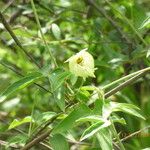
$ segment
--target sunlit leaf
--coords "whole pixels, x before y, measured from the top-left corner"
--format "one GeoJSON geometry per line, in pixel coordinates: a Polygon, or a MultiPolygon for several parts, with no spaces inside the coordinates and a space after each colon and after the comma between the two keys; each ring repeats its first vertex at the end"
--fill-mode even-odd
{"type": "Polygon", "coordinates": [[[15,82],[8,87],[1,95],[0,98],[0,102],[3,102],[7,97],[15,92],[20,90],[28,86],[37,80],[43,77],[43,76],[42,74],[38,72],[33,72],[35,73],[30,73],[30,74],[22,78],[16,82],[15,82]]]}
{"type": "Polygon", "coordinates": [[[138,117],[142,119],[146,119],[140,114],[139,110],[141,110],[136,106],[132,104],[122,103],[112,102],[108,102],[110,103],[106,103],[104,106],[103,111],[103,116],[104,118],[108,118],[112,112],[116,112],[119,111],[127,113],[134,116],[138,117]]]}
{"type": "Polygon", "coordinates": [[[65,81],[71,74],[70,72],[66,71],[65,71],[62,69],[57,69],[55,70],[50,74],[49,79],[51,83],[52,91],[54,91],[58,89],[65,81]]]}
{"type": "Polygon", "coordinates": [[[90,121],[91,122],[95,122],[99,121],[100,123],[100,121],[104,122],[104,119],[102,117],[94,115],[90,115],[92,116],[87,116],[79,119],[75,121],[78,122],[85,122],[90,121]]]}
{"type": "Polygon", "coordinates": [[[61,31],[58,25],[54,23],[50,26],[52,27],[52,32],[54,36],[57,40],[60,40],[61,38],[61,31]]]}
{"type": "Polygon", "coordinates": [[[107,120],[105,122],[99,121],[93,124],[84,131],[80,139],[80,141],[82,141],[92,136],[96,133],[102,129],[107,127],[111,125],[111,122],[107,120]]]}
{"type": "Polygon", "coordinates": [[[140,29],[142,29],[149,25],[150,25],[150,16],[146,18],[143,22],[139,28],[140,29]]]}
{"type": "Polygon", "coordinates": [[[29,116],[25,117],[24,119],[20,120],[15,119],[9,126],[8,130],[9,128],[9,130],[17,127],[23,124],[28,123],[32,121],[33,121],[31,117],[29,116]]]}
{"type": "Polygon", "coordinates": [[[105,129],[101,129],[96,135],[102,150],[112,150],[113,149],[112,140],[112,134],[108,128],[103,128],[105,129]]]}
{"type": "Polygon", "coordinates": [[[54,94],[54,99],[57,104],[62,111],[65,111],[65,88],[63,85],[57,89],[54,94]]]}
{"type": "Polygon", "coordinates": [[[70,129],[74,126],[76,120],[77,120],[82,117],[87,116],[91,114],[91,110],[84,104],[79,104],[81,105],[76,106],[76,108],[63,120],[55,127],[54,126],[54,130],[52,131],[53,135],[55,133],[61,133],[70,129]]]}

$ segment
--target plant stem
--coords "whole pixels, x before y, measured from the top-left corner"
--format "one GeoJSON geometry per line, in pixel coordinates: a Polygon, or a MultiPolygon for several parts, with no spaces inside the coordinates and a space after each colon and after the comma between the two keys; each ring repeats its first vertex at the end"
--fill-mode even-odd
{"type": "MultiPolygon", "coordinates": [[[[132,82],[141,77],[141,76],[149,71],[150,71],[150,67],[143,69],[138,72],[140,74],[136,74],[138,75],[124,82],[121,86],[121,87],[119,86],[116,88],[105,94],[105,98],[107,98],[115,93],[121,89],[132,83],[132,82]]],[[[32,147],[36,144],[43,140],[47,137],[48,137],[51,132],[50,131],[50,130],[47,131],[43,133],[43,134],[36,138],[35,138],[24,146],[21,150],[26,150],[32,147]]],[[[120,139],[118,139],[118,143],[119,141],[121,144],[120,145],[122,149],[122,150],[125,150],[124,147],[122,148],[123,144],[122,146],[122,143],[120,141],[120,139]]],[[[118,136],[116,130],[115,131],[115,135],[117,135],[116,137],[118,136]]],[[[114,130],[115,128],[113,124],[114,130]]],[[[53,122],[55,120],[54,118],[53,122]]]]}
{"type": "Polygon", "coordinates": [[[27,51],[22,45],[14,33],[11,27],[7,21],[5,19],[2,13],[0,11],[0,19],[2,22],[4,26],[11,36],[19,48],[24,52],[31,62],[35,64],[39,69],[40,67],[40,66],[32,56],[33,55],[30,55],[27,51]]]}
{"type": "Polygon", "coordinates": [[[28,143],[22,148],[19,150],[28,150],[34,145],[35,145],[47,137],[48,137],[51,132],[51,129],[48,129],[47,131],[43,133],[39,136],[37,137],[39,138],[36,138],[32,141],[28,143]]]}
{"type": "Polygon", "coordinates": [[[110,119],[113,133],[118,142],[119,145],[121,150],[125,150],[125,148],[120,139],[114,125],[113,121],[110,119]]]}
{"type": "Polygon", "coordinates": [[[142,72],[144,72],[150,70],[150,67],[147,67],[147,68],[140,70],[130,74],[119,79],[114,81],[111,83],[107,85],[106,85],[103,87],[101,88],[104,90],[114,85],[119,83],[120,82],[124,80],[128,80],[127,79],[132,77],[142,72]]]}
{"type": "MultiPolygon", "coordinates": [[[[138,79],[146,73],[147,71],[143,72],[142,72],[133,77],[119,85],[105,94],[105,98],[106,98],[112,95],[121,90],[125,87],[129,85],[138,79]]],[[[148,71],[150,71],[149,69],[148,71]]]]}
{"type": "Polygon", "coordinates": [[[52,54],[51,50],[50,50],[48,45],[44,37],[44,34],[43,34],[39,20],[37,12],[35,7],[34,0],[31,0],[31,3],[32,7],[35,17],[39,30],[42,38],[47,50],[48,50],[48,51],[53,62],[56,67],[58,67],[57,63],[53,55],[52,54]]]}
{"type": "Polygon", "coordinates": [[[122,139],[121,138],[121,142],[122,142],[140,133],[145,130],[149,129],[150,127],[150,126],[148,126],[135,132],[127,136],[122,139]]]}

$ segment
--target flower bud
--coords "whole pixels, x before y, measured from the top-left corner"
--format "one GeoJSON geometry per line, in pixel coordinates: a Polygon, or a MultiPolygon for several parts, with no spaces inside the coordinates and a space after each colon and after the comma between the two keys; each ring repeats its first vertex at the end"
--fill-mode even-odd
{"type": "Polygon", "coordinates": [[[82,78],[87,78],[88,76],[93,77],[95,77],[94,72],[95,71],[94,64],[94,60],[92,55],[86,51],[88,49],[83,49],[85,50],[81,50],[80,52],[73,56],[69,58],[66,62],[69,62],[69,66],[70,72],[77,76],[84,77],[82,78]]]}

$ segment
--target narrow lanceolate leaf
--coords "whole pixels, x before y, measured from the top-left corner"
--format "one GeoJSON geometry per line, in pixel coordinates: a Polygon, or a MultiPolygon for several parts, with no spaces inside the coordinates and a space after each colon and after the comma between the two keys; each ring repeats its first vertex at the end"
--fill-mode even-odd
{"type": "Polygon", "coordinates": [[[50,144],[53,150],[69,150],[69,146],[64,136],[60,134],[56,134],[51,137],[50,138],[49,142],[50,140],[50,144]]]}
{"type": "Polygon", "coordinates": [[[132,104],[120,103],[119,102],[116,106],[116,109],[115,107],[113,111],[121,111],[132,115],[140,118],[145,119],[138,111],[140,110],[138,107],[132,104]]]}
{"type": "Polygon", "coordinates": [[[10,124],[8,129],[12,129],[26,123],[28,123],[32,121],[32,118],[29,116],[25,117],[24,119],[20,120],[15,119],[11,124],[10,124]]]}
{"type": "Polygon", "coordinates": [[[33,72],[35,73],[31,73],[27,75],[28,76],[22,78],[16,82],[12,84],[1,94],[0,98],[0,102],[4,102],[2,101],[6,100],[7,97],[15,92],[20,90],[28,86],[34,82],[38,79],[44,76],[42,74],[38,72],[33,72]]]}
{"type": "Polygon", "coordinates": [[[113,149],[112,140],[112,135],[108,128],[103,128],[105,129],[100,130],[96,135],[99,142],[100,146],[102,150],[112,150],[113,149]]]}
{"type": "Polygon", "coordinates": [[[146,147],[148,148],[141,149],[144,150],[150,150],[150,147],[146,147]]]}
{"type": "Polygon", "coordinates": [[[83,122],[88,122],[86,121],[92,122],[97,122],[97,121],[101,122],[99,121],[104,122],[104,119],[102,117],[94,115],[89,116],[83,117],[75,121],[78,123],[83,122]]]}
{"type": "Polygon", "coordinates": [[[102,129],[107,127],[111,125],[111,122],[107,120],[105,122],[99,121],[101,122],[97,122],[93,124],[88,128],[85,130],[81,137],[80,141],[82,141],[92,136],[96,133],[102,129]]]}
{"type": "Polygon", "coordinates": [[[53,23],[51,27],[52,27],[52,32],[54,36],[57,40],[60,40],[61,38],[61,31],[58,25],[53,23]]]}
{"type": "Polygon", "coordinates": [[[140,29],[142,29],[149,25],[150,25],[150,16],[146,18],[143,22],[139,28],[140,29]]]}
{"type": "Polygon", "coordinates": [[[59,69],[54,70],[50,75],[49,79],[51,83],[52,88],[52,92],[53,91],[57,90],[64,82],[66,78],[67,79],[71,74],[70,72],[66,71],[62,70],[64,69],[57,68],[59,69]]]}
{"type": "Polygon", "coordinates": [[[65,111],[65,88],[63,85],[57,89],[54,94],[54,99],[58,106],[62,111],[65,111]]]}
{"type": "Polygon", "coordinates": [[[123,118],[118,117],[120,116],[115,115],[114,114],[111,118],[113,122],[122,124],[123,125],[127,124],[126,123],[125,119],[123,118]]]}
{"type": "Polygon", "coordinates": [[[103,111],[103,117],[108,118],[112,112],[116,112],[119,111],[130,114],[131,115],[135,116],[139,118],[146,119],[140,114],[139,110],[141,110],[136,106],[132,104],[120,103],[112,102],[108,102],[110,103],[106,103],[104,106],[103,111]]]}
{"type": "Polygon", "coordinates": [[[81,104],[77,106],[69,115],[56,126],[52,132],[53,134],[57,133],[61,133],[66,131],[72,128],[76,121],[77,120],[82,117],[83,117],[87,116],[91,114],[91,110],[84,104],[81,104]]]}
{"type": "Polygon", "coordinates": [[[147,51],[146,57],[148,58],[150,55],[150,46],[147,51]]]}

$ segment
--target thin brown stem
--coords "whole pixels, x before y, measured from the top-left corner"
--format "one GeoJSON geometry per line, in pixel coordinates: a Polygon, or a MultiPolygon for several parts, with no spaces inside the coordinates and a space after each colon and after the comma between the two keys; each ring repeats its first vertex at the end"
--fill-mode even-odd
{"type": "Polygon", "coordinates": [[[150,127],[150,126],[148,126],[135,132],[129,135],[122,139],[120,140],[123,141],[124,141],[136,135],[137,135],[143,131],[149,129],[150,127]]]}
{"type": "Polygon", "coordinates": [[[17,45],[26,55],[32,63],[34,63],[39,69],[41,67],[32,56],[33,55],[30,55],[27,51],[22,45],[16,36],[11,28],[11,27],[7,21],[6,20],[3,14],[0,12],[0,19],[2,22],[4,26],[11,36],[17,45]]]}
{"type": "Polygon", "coordinates": [[[48,137],[51,132],[51,129],[48,129],[48,130],[36,138],[34,139],[23,147],[23,148],[20,149],[23,150],[28,150],[32,147],[38,143],[42,141],[47,137],[48,137]]]}
{"type": "Polygon", "coordinates": [[[18,9],[17,11],[13,13],[8,22],[11,24],[22,14],[23,10],[24,9],[18,9]]]}
{"type": "Polygon", "coordinates": [[[44,126],[40,128],[39,129],[32,137],[30,140],[32,140],[36,137],[44,130],[52,123],[57,119],[57,117],[61,115],[63,113],[60,113],[56,115],[46,122],[44,126]]]}

